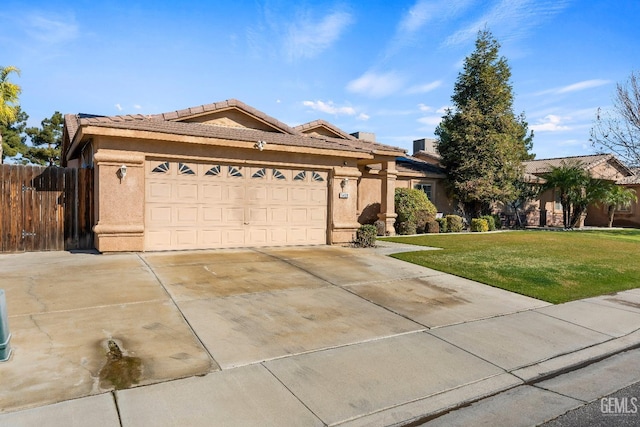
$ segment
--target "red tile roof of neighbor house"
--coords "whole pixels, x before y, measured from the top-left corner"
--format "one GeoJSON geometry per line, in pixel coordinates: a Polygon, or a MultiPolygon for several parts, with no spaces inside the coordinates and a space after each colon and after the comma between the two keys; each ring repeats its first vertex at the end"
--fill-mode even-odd
{"type": "Polygon", "coordinates": [[[65,116],[65,125],[68,139],[65,143],[64,155],[68,151],[79,129],[83,126],[89,126],[119,129],[146,131],[169,134],[252,142],[263,140],[270,144],[326,149],[374,154],[384,152],[402,156],[406,151],[398,147],[356,139],[331,125],[340,135],[345,134],[345,138],[335,138],[318,135],[307,135],[237,100],[231,100],[166,113],[151,115],[128,115],[106,116],[83,114],[65,116]],[[237,109],[264,122],[274,128],[274,132],[238,127],[230,127],[193,122],[184,122],[183,120],[233,108],[237,109]]]}

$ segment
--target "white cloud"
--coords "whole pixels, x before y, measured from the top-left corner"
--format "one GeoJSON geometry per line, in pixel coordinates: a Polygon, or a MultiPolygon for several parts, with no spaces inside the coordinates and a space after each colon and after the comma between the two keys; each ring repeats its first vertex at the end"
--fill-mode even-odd
{"type": "Polygon", "coordinates": [[[324,101],[319,100],[317,101],[303,101],[303,105],[312,109],[318,111],[329,114],[336,115],[349,115],[351,116],[357,113],[353,107],[349,106],[337,106],[331,101],[324,102],[324,101]]]}
{"type": "Polygon", "coordinates": [[[433,111],[433,107],[428,106],[422,103],[421,102],[418,106],[419,110],[423,112],[429,112],[433,111]]]}
{"type": "Polygon", "coordinates": [[[443,106],[436,110],[437,113],[442,114],[446,114],[448,110],[452,110],[455,108],[452,106],[443,106]]]}
{"type": "Polygon", "coordinates": [[[118,103],[116,104],[115,105],[115,106],[118,111],[122,111],[123,109],[119,103],[118,103]]]}
{"type": "Polygon", "coordinates": [[[609,84],[612,82],[608,80],[598,79],[590,79],[592,80],[587,80],[560,87],[545,90],[535,93],[536,96],[539,96],[553,94],[561,94],[581,91],[609,84]]]}
{"type": "Polygon", "coordinates": [[[138,104],[134,104],[134,109],[138,109],[138,110],[142,109],[142,106],[138,104]]]}
{"type": "Polygon", "coordinates": [[[373,72],[368,72],[360,77],[348,83],[347,90],[351,92],[366,95],[373,97],[384,97],[390,95],[399,91],[404,84],[404,80],[395,73],[391,72],[382,74],[377,74],[373,72]]]}
{"type": "Polygon", "coordinates": [[[399,32],[413,33],[419,30],[430,22],[435,20],[442,21],[448,20],[456,16],[474,2],[474,0],[458,0],[454,1],[448,0],[441,0],[437,1],[427,0],[418,0],[403,17],[399,25],[399,32]]]}
{"type": "Polygon", "coordinates": [[[432,82],[420,85],[413,86],[408,89],[407,92],[409,94],[413,94],[426,93],[431,91],[441,86],[442,85],[442,81],[441,80],[437,80],[432,82]]]}
{"type": "Polygon", "coordinates": [[[588,80],[572,84],[561,88],[557,90],[557,93],[563,93],[579,91],[596,87],[602,86],[610,83],[610,80],[594,79],[592,80],[588,80]]]}
{"type": "Polygon", "coordinates": [[[426,0],[420,0],[411,8],[403,18],[399,26],[401,31],[414,32],[421,28],[433,15],[434,7],[426,0]]]}
{"type": "Polygon", "coordinates": [[[443,45],[450,46],[466,43],[475,39],[479,30],[488,27],[499,31],[498,37],[502,41],[519,38],[525,35],[545,20],[560,12],[570,2],[567,0],[499,0],[478,19],[465,27],[460,29],[446,39],[443,45]]]}
{"type": "Polygon", "coordinates": [[[441,123],[442,117],[440,116],[428,116],[420,118],[417,121],[420,123],[425,124],[431,126],[436,126],[441,123]]]}
{"type": "Polygon", "coordinates": [[[539,132],[554,132],[572,130],[568,125],[562,124],[569,118],[566,118],[551,114],[546,116],[536,124],[529,126],[532,131],[539,132]]]}
{"type": "Polygon", "coordinates": [[[30,37],[47,44],[54,44],[63,43],[77,38],[79,34],[79,30],[74,17],[72,16],[63,17],[52,14],[43,15],[37,14],[32,14],[25,17],[24,29],[30,37]]]}
{"type": "Polygon", "coordinates": [[[357,119],[362,121],[366,121],[370,119],[370,116],[368,114],[364,113],[360,113],[357,118],[357,119]]]}
{"type": "Polygon", "coordinates": [[[334,12],[324,17],[319,21],[309,18],[316,15],[312,13],[307,14],[309,17],[300,17],[296,19],[289,25],[285,41],[285,47],[287,56],[291,61],[300,58],[312,58],[328,48],[337,41],[343,32],[353,21],[352,17],[349,13],[343,12],[334,12]]]}

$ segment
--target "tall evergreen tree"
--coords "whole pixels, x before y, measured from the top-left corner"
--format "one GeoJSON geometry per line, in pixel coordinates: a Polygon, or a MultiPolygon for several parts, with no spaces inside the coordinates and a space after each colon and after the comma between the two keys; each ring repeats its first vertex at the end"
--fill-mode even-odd
{"type": "Polygon", "coordinates": [[[25,133],[29,136],[33,146],[28,149],[24,156],[33,163],[43,165],[55,165],[59,164],[60,150],[62,140],[64,121],[62,114],[56,110],[52,116],[41,121],[41,128],[34,127],[26,128],[25,133]]]}
{"type": "Polygon", "coordinates": [[[441,162],[447,173],[447,180],[451,191],[467,215],[489,214],[490,204],[497,201],[508,202],[518,198],[516,181],[522,176],[522,161],[534,158],[529,152],[532,147],[533,133],[528,131],[528,125],[523,114],[516,116],[513,111],[513,95],[510,81],[511,71],[506,59],[498,54],[500,46],[487,29],[479,31],[475,46],[475,51],[465,59],[464,68],[458,76],[452,97],[453,108],[449,109],[435,132],[439,138],[438,151],[442,158],[441,162]]]}
{"type": "MultiPolygon", "coordinates": [[[[2,141],[3,148],[2,152],[4,157],[13,157],[19,154],[24,155],[28,149],[26,142],[26,135],[24,134],[27,124],[28,116],[18,105],[15,110],[14,117],[4,123],[0,122],[0,134],[2,141]]],[[[17,160],[26,163],[26,159],[22,158],[17,160]]]]}

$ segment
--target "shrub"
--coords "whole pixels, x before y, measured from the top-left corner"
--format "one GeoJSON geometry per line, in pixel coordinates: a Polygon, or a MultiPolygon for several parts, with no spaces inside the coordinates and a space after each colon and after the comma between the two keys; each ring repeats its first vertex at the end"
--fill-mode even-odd
{"type": "Polygon", "coordinates": [[[489,231],[489,228],[488,221],[483,217],[479,218],[474,218],[471,220],[471,224],[470,228],[472,232],[485,232],[489,231]]]}
{"type": "Polygon", "coordinates": [[[448,232],[459,232],[463,231],[464,227],[463,218],[457,215],[448,215],[444,218],[446,218],[447,224],[447,228],[448,232]]]}
{"type": "Polygon", "coordinates": [[[377,231],[378,231],[376,226],[368,224],[364,224],[356,232],[356,238],[354,244],[359,247],[371,247],[375,246],[377,231]]]}
{"type": "Polygon", "coordinates": [[[434,220],[434,215],[430,212],[426,210],[418,210],[415,215],[416,219],[415,223],[416,225],[416,229],[417,233],[427,233],[428,223],[434,220]]]}
{"type": "Polygon", "coordinates": [[[440,233],[447,233],[448,231],[447,226],[447,222],[446,218],[442,217],[444,218],[436,218],[436,220],[439,226],[439,229],[440,233]]]}
{"type": "Polygon", "coordinates": [[[417,229],[415,223],[406,221],[402,222],[397,222],[396,220],[395,226],[397,234],[402,235],[410,235],[417,234],[417,229]]]}
{"type": "Polygon", "coordinates": [[[493,214],[494,222],[496,231],[497,230],[502,229],[502,220],[500,215],[498,214],[493,214]]]}
{"type": "Polygon", "coordinates": [[[484,215],[479,218],[480,219],[482,219],[486,221],[488,226],[488,231],[494,231],[496,228],[496,224],[494,216],[490,215],[484,215]]]}
{"type": "Polygon", "coordinates": [[[426,195],[423,191],[417,189],[397,188],[395,191],[395,211],[397,215],[396,224],[397,234],[415,234],[418,228],[424,229],[427,222],[435,218],[436,210],[435,206],[431,203],[426,195]]]}
{"type": "Polygon", "coordinates": [[[439,233],[440,231],[440,229],[439,222],[434,219],[426,223],[426,232],[429,233],[439,233]]]}

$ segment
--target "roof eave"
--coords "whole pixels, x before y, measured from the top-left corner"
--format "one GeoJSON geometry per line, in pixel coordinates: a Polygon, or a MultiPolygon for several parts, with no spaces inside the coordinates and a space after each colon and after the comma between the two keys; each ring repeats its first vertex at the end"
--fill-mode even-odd
{"type": "MultiPolygon", "coordinates": [[[[73,153],[85,135],[139,139],[199,144],[203,145],[232,147],[246,149],[255,149],[255,142],[251,141],[240,141],[221,138],[207,137],[175,134],[156,131],[137,130],[91,125],[81,125],[77,131],[75,140],[68,153],[73,153]]],[[[264,150],[293,153],[308,154],[336,157],[342,157],[362,159],[372,159],[375,154],[361,151],[341,150],[336,150],[303,146],[268,143],[264,150]]]]}

